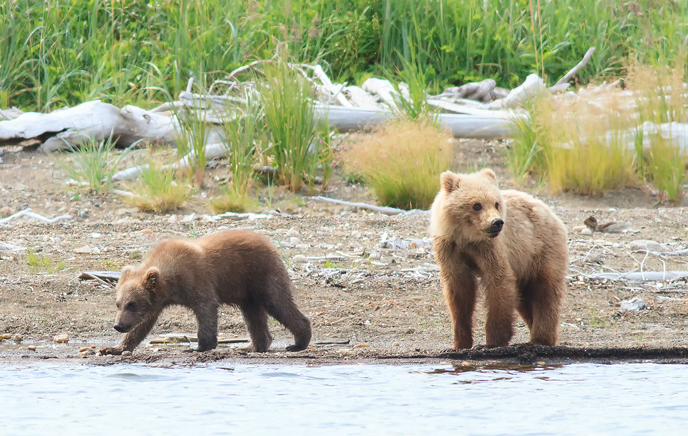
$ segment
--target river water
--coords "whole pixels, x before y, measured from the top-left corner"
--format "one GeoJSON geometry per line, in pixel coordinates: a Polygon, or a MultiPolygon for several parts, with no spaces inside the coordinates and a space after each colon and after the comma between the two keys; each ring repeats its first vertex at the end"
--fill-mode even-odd
{"type": "Polygon", "coordinates": [[[387,365],[350,365],[326,366],[218,364],[189,367],[167,367],[144,365],[84,366],[55,364],[0,365],[0,435],[209,435],[213,434],[270,435],[419,435],[688,435],[688,365],[640,363],[636,364],[574,364],[563,366],[515,366],[387,365]]]}

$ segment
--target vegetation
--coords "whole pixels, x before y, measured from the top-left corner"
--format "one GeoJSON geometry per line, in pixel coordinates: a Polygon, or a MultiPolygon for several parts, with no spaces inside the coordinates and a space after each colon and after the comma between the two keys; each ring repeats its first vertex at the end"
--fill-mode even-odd
{"type": "Polygon", "coordinates": [[[345,160],[351,172],[361,175],[383,205],[409,209],[415,208],[428,209],[439,190],[439,174],[450,167],[453,150],[453,142],[451,135],[440,130],[431,121],[423,120],[413,122],[405,119],[397,119],[377,129],[374,135],[355,143],[345,156],[345,160]]]}
{"type": "Polygon", "coordinates": [[[314,109],[311,98],[313,94],[312,84],[305,78],[288,66],[286,60],[282,59],[274,65],[269,65],[265,67],[266,80],[260,84],[261,98],[264,104],[265,118],[272,145],[268,153],[277,172],[277,176],[280,183],[289,186],[292,192],[298,192],[304,176],[314,168],[312,159],[316,159],[322,153],[317,147],[323,143],[315,140],[317,135],[317,128],[313,125],[314,109]]]}
{"type": "Polygon", "coordinates": [[[190,196],[190,190],[185,183],[179,183],[175,177],[176,170],[169,166],[165,167],[160,165],[151,155],[148,159],[148,165],[142,169],[141,176],[133,188],[135,196],[131,197],[125,197],[126,201],[137,207],[142,211],[147,212],[157,212],[162,213],[178,209],[190,196]]]}
{"type": "Polygon", "coordinates": [[[112,184],[112,178],[120,162],[127,155],[129,148],[123,152],[116,152],[114,143],[111,138],[100,142],[90,137],[89,141],[81,145],[77,149],[69,148],[73,153],[56,160],[58,163],[67,174],[73,179],[78,182],[84,182],[91,191],[98,193],[108,192],[112,184]]]}
{"type": "Polygon", "coordinates": [[[27,252],[27,256],[25,261],[26,265],[30,268],[31,272],[35,274],[41,271],[45,271],[50,275],[65,269],[65,265],[62,259],[58,257],[54,259],[50,256],[37,254],[34,249],[29,249],[27,252]]]}
{"type": "Polygon", "coordinates": [[[141,2],[130,0],[8,0],[0,3],[0,109],[12,104],[23,109],[45,111],[97,98],[119,105],[133,103],[145,106],[182,90],[191,72],[205,84],[256,58],[271,58],[279,41],[289,41],[292,54],[300,61],[320,61],[335,79],[358,84],[369,75],[405,69],[405,61],[425,66],[428,82],[437,88],[490,77],[506,88],[520,83],[533,71],[556,79],[578,62],[590,45],[598,48],[589,66],[577,76],[584,84],[591,78],[620,75],[630,54],[640,55],[642,61],[670,64],[676,59],[688,18],[688,3],[672,0],[564,0],[540,2],[521,0],[292,0],[286,3],[264,0],[152,0],[141,2]]]}

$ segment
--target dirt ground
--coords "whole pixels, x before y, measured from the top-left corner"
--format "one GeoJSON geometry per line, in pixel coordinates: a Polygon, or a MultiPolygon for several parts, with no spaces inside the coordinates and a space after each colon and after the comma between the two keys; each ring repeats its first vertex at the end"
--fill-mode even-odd
{"type": "MultiPolygon", "coordinates": [[[[387,216],[307,199],[305,194],[292,197],[278,190],[271,205],[282,213],[252,220],[214,219],[206,203],[228,170],[220,164],[206,175],[208,186],[174,214],[142,214],[113,195],[94,195],[65,184],[66,176],[51,156],[6,147],[0,166],[0,213],[5,216],[29,207],[35,212],[50,217],[71,213],[75,218],[51,225],[23,218],[0,225],[0,243],[26,247],[30,250],[0,250],[0,333],[11,336],[0,343],[0,362],[46,360],[100,363],[127,361],[198,362],[226,359],[260,363],[290,362],[401,361],[432,359],[510,359],[518,361],[608,359],[688,359],[688,285],[687,281],[637,282],[590,280],[589,274],[609,272],[688,270],[686,258],[633,252],[631,241],[654,240],[669,250],[688,249],[688,220],[684,207],[660,207],[648,187],[639,186],[592,199],[571,194],[550,196],[546,184],[532,181],[520,187],[546,201],[566,224],[569,232],[572,271],[561,320],[559,349],[519,347],[491,350],[480,348],[460,353],[446,351],[452,344],[450,320],[441,293],[439,279],[427,233],[428,215],[387,216]],[[289,354],[282,350],[292,341],[287,331],[272,319],[271,326],[275,340],[270,353],[247,353],[239,344],[224,345],[210,353],[189,353],[189,343],[175,345],[143,344],[130,357],[96,356],[90,351],[118,341],[121,335],[112,328],[115,313],[113,285],[78,278],[82,271],[120,270],[123,265],[139,261],[156,242],[172,237],[196,237],[224,229],[249,227],[265,234],[280,248],[296,286],[298,304],[311,319],[315,335],[310,350],[289,354]],[[591,215],[601,222],[632,223],[623,233],[595,233],[588,235],[573,230],[591,215]],[[644,300],[646,310],[630,311],[621,308],[621,302],[636,297],[644,300]],[[54,336],[69,334],[68,344],[54,344],[54,336]]],[[[504,143],[463,140],[457,144],[454,169],[460,171],[491,167],[500,175],[502,188],[513,188],[503,162],[504,143]]],[[[195,337],[196,323],[188,309],[176,307],[166,310],[148,339],[164,334],[181,333],[195,337]]],[[[327,192],[317,193],[329,197],[375,203],[365,187],[346,183],[340,173],[327,192]]],[[[220,337],[237,341],[247,336],[239,310],[223,306],[220,316],[220,337]]],[[[482,307],[475,325],[475,344],[485,343],[482,307]]],[[[527,342],[529,332],[519,318],[513,344],[527,342]]]]}

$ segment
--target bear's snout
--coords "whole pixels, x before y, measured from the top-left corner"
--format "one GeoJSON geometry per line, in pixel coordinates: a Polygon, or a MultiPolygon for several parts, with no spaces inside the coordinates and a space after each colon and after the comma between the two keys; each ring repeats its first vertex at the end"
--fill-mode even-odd
{"type": "Polygon", "coordinates": [[[503,219],[499,218],[492,220],[490,227],[485,231],[492,237],[495,237],[499,235],[503,227],[504,223],[503,219]]]}
{"type": "Polygon", "coordinates": [[[121,333],[125,333],[130,329],[125,326],[125,325],[121,323],[118,323],[113,326],[115,330],[121,333]]]}

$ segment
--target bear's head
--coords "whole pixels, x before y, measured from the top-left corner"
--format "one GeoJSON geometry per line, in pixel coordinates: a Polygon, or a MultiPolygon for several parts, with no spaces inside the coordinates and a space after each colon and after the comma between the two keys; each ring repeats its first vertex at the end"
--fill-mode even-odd
{"type": "Polygon", "coordinates": [[[119,332],[126,333],[141,322],[154,311],[155,301],[160,289],[160,270],[156,267],[150,267],[144,270],[130,266],[125,266],[122,271],[116,289],[116,301],[117,313],[114,328],[119,332]]]}
{"type": "Polygon", "coordinates": [[[440,179],[440,191],[433,203],[431,214],[430,232],[432,236],[437,236],[470,242],[494,238],[500,235],[506,218],[506,204],[499,189],[495,173],[489,169],[484,169],[478,172],[470,174],[458,174],[448,171],[441,174],[440,179]]]}

